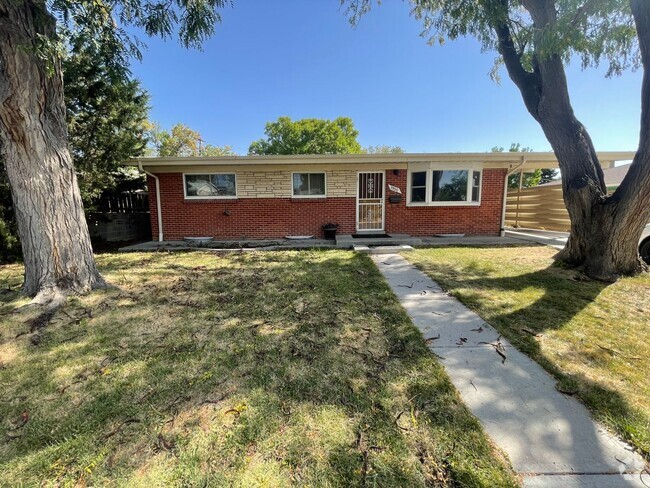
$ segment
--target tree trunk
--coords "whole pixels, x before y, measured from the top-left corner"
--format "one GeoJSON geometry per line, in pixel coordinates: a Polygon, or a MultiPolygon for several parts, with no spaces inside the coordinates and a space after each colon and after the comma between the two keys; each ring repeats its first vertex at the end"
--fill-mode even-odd
{"type": "Polygon", "coordinates": [[[94,288],[106,286],[95,265],[86,221],[71,156],[68,149],[66,119],[60,62],[52,56],[39,54],[39,36],[49,39],[55,39],[55,19],[47,12],[45,2],[21,0],[0,0],[0,140],[12,194],[25,266],[24,293],[34,297],[37,303],[46,303],[72,293],[84,293],[94,288]]]}
{"type": "MultiPolygon", "coordinates": [[[[571,221],[571,230],[566,247],[557,255],[557,259],[576,267],[581,267],[588,276],[605,281],[613,281],[621,275],[637,274],[646,268],[638,253],[638,242],[644,227],[650,218],[650,207],[639,191],[641,182],[635,182],[635,188],[631,188],[627,198],[623,201],[620,197],[608,196],[603,174],[592,143],[586,130],[575,117],[568,100],[568,91],[566,98],[558,96],[566,82],[564,72],[551,74],[543,71],[550,68],[544,62],[539,65],[544,77],[558,80],[559,88],[548,82],[538,104],[540,124],[558,159],[562,173],[563,196],[571,221]],[[551,94],[546,97],[547,89],[551,94]]],[[[557,59],[556,67],[562,63],[557,59]]]]}
{"type": "MultiPolygon", "coordinates": [[[[608,196],[603,173],[592,142],[585,128],[575,117],[570,101],[563,62],[559,56],[533,57],[533,72],[526,71],[521,64],[521,55],[514,44],[507,24],[495,25],[499,48],[510,77],[520,90],[527,109],[540,125],[552,147],[561,168],[564,199],[571,222],[571,232],[566,246],[557,256],[558,260],[583,269],[588,276],[605,281],[614,281],[619,275],[639,273],[646,268],[638,253],[638,241],[645,225],[650,219],[650,119],[650,82],[647,75],[650,60],[647,56],[650,52],[650,3],[645,0],[631,0],[635,17],[642,55],[644,51],[644,37],[648,37],[646,56],[642,56],[645,73],[643,85],[641,138],[637,154],[626,178],[614,194],[608,196]]],[[[551,0],[523,0],[522,4],[529,12],[537,29],[536,36],[542,36],[545,28],[556,23],[555,1],[551,0]]],[[[509,4],[503,0],[504,9],[509,4]]]]}

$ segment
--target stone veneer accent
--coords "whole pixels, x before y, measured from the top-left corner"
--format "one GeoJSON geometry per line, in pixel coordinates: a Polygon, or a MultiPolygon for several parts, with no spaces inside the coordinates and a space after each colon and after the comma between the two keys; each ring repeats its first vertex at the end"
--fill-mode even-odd
{"type": "MultiPolygon", "coordinates": [[[[292,198],[292,171],[271,171],[267,172],[257,171],[236,171],[238,198],[292,198]]],[[[326,170],[326,192],[328,197],[356,197],[356,171],[344,170],[326,170]]],[[[321,171],[308,171],[312,172],[323,172],[321,171]]]]}

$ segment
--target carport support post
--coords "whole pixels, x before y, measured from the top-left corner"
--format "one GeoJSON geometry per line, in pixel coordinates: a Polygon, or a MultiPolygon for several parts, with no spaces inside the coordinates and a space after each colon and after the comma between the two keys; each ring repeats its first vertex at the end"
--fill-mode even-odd
{"type": "Polygon", "coordinates": [[[520,197],[523,184],[523,173],[524,175],[523,168],[519,170],[519,181],[517,197],[516,215],[515,222],[515,227],[519,229],[519,217],[520,201],[520,197]]]}

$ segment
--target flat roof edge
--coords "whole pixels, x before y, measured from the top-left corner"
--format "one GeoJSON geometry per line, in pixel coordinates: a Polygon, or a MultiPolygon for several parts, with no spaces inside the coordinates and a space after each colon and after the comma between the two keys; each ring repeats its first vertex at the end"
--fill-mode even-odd
{"type": "MultiPolygon", "coordinates": [[[[419,153],[373,154],[323,155],[287,155],[251,156],[193,157],[147,157],[130,159],[123,164],[130,166],[183,166],[206,165],[236,165],[240,164],[259,165],[284,164],[343,164],[366,163],[399,163],[422,162],[459,162],[520,163],[524,160],[528,163],[553,163],[557,166],[557,160],[553,152],[532,152],[526,153],[502,152],[498,153],[486,152],[484,153],[419,153]]],[[[600,160],[609,162],[631,160],[635,156],[635,151],[604,151],[596,153],[600,160]]]]}

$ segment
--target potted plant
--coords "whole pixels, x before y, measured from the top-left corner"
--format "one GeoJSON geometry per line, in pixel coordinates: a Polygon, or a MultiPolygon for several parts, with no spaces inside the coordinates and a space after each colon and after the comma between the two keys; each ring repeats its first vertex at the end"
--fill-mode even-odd
{"type": "Polygon", "coordinates": [[[335,223],[327,223],[322,226],[326,240],[327,239],[335,239],[336,231],[339,225],[335,223]]]}

